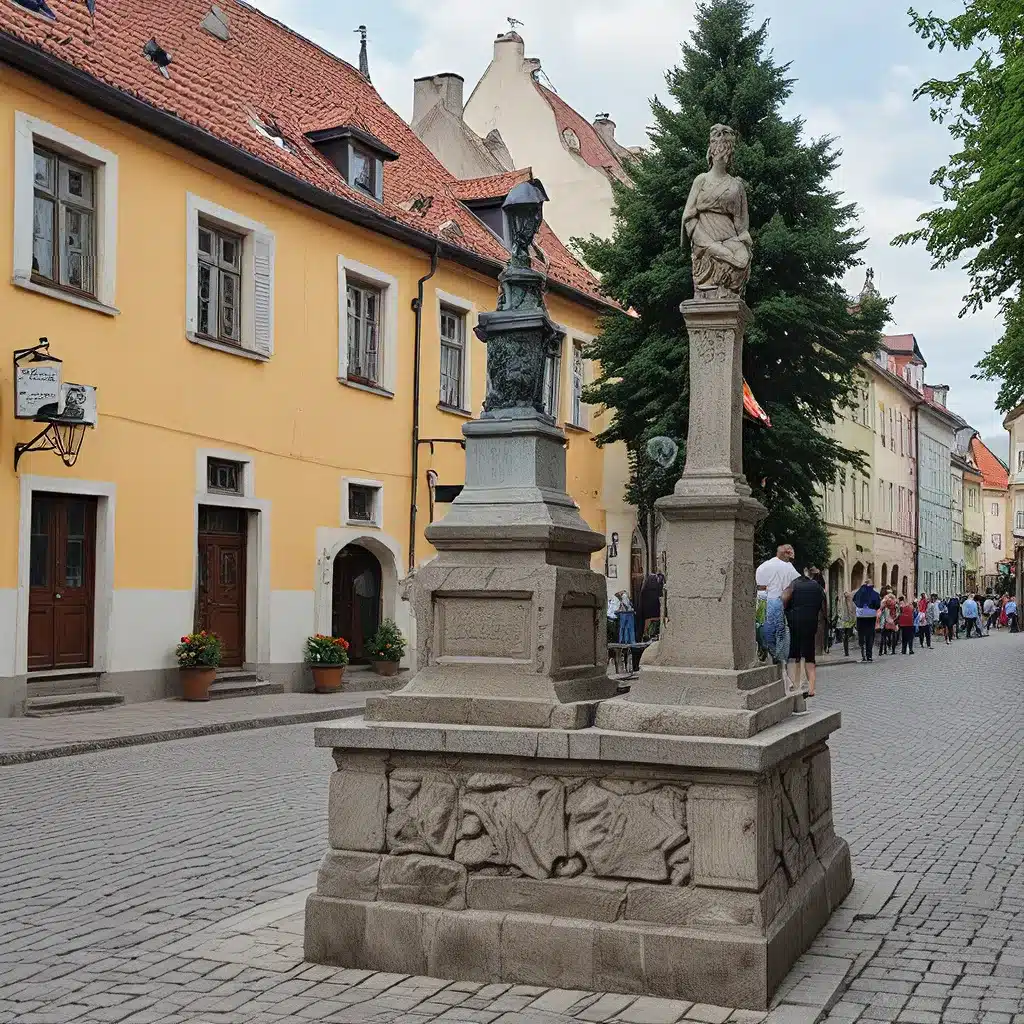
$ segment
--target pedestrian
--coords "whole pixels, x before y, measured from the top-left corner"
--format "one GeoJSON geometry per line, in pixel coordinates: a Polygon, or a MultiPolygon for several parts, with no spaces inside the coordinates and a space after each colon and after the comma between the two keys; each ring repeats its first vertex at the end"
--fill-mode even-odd
{"type": "Polygon", "coordinates": [[[985,630],[987,636],[998,620],[997,607],[996,603],[991,594],[987,594],[982,608],[985,621],[985,630]]]}
{"type": "Polygon", "coordinates": [[[1014,596],[1010,596],[1006,604],[1005,609],[1010,633],[1019,633],[1017,609],[1017,603],[1014,596]]]}
{"type": "Polygon", "coordinates": [[[619,636],[618,642],[622,644],[631,645],[635,644],[635,615],[634,608],[625,590],[621,590],[617,595],[619,601],[618,610],[619,636]]]}
{"type": "Polygon", "coordinates": [[[916,613],[914,604],[905,599],[900,602],[897,621],[899,626],[902,643],[902,655],[914,654],[914,626],[916,613]]]}
{"type": "Polygon", "coordinates": [[[937,594],[934,593],[930,595],[925,614],[925,622],[922,633],[923,641],[927,643],[927,647],[930,649],[932,645],[932,636],[939,623],[939,615],[937,594]]]}
{"type": "Polygon", "coordinates": [[[815,696],[816,670],[816,636],[823,610],[827,618],[827,599],[824,589],[813,577],[800,576],[792,582],[790,597],[786,607],[786,615],[791,634],[790,655],[790,664],[796,668],[790,670],[790,677],[798,682],[803,674],[807,680],[806,697],[815,696]]]}
{"type": "Polygon", "coordinates": [[[1008,624],[1008,619],[1006,609],[1006,605],[1008,602],[1008,596],[1004,594],[1000,599],[998,626],[1000,628],[1006,627],[1008,624]]]}
{"type": "Polygon", "coordinates": [[[955,640],[959,638],[959,625],[961,613],[961,602],[955,594],[946,601],[948,624],[948,638],[955,640]]]}
{"type": "Polygon", "coordinates": [[[873,661],[873,649],[876,620],[876,613],[880,606],[880,596],[873,586],[872,581],[868,578],[852,597],[856,613],[856,623],[862,663],[873,661]]]}
{"type": "Polygon", "coordinates": [[[837,624],[842,636],[844,649],[844,657],[849,657],[850,640],[855,630],[857,621],[857,610],[853,602],[851,592],[845,591],[842,598],[837,616],[837,624]]]}
{"type": "Polygon", "coordinates": [[[928,598],[926,594],[922,592],[917,601],[917,610],[922,613],[927,613],[928,598]]]}
{"type": "Polygon", "coordinates": [[[795,553],[792,545],[784,544],[778,547],[776,556],[760,564],[756,571],[757,590],[765,593],[767,603],[764,636],[767,647],[775,662],[780,665],[787,691],[794,688],[788,672],[790,635],[785,613],[785,605],[791,593],[790,587],[800,575],[792,564],[795,553]]]}
{"type": "Polygon", "coordinates": [[[979,620],[979,607],[975,596],[969,595],[963,604],[962,611],[966,626],[965,635],[966,638],[970,638],[976,629],[978,637],[982,636],[979,620]]]}
{"type": "Polygon", "coordinates": [[[898,631],[898,617],[899,611],[894,594],[888,587],[882,599],[879,614],[879,623],[880,641],[879,654],[895,654],[898,631]]]}
{"type": "Polygon", "coordinates": [[[926,632],[928,628],[926,612],[918,611],[915,611],[915,634],[917,637],[919,649],[924,649],[927,638],[929,650],[930,648],[930,636],[926,636],[926,632]]]}
{"type": "Polygon", "coordinates": [[[946,644],[951,643],[948,625],[948,608],[945,599],[939,599],[937,605],[939,616],[939,627],[946,644]]]}

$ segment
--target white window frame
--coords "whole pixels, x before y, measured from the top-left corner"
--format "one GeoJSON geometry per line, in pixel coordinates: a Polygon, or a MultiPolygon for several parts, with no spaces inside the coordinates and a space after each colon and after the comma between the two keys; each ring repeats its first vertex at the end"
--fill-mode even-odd
{"type": "Polygon", "coordinates": [[[339,253],[338,260],[338,305],[339,317],[338,340],[338,381],[347,386],[393,398],[396,384],[398,316],[399,312],[398,279],[378,269],[347,258],[339,253]],[[379,288],[382,292],[381,306],[383,322],[379,345],[379,357],[381,361],[379,387],[348,379],[347,291],[349,274],[357,282],[379,288]]]}
{"type": "MultiPolygon", "coordinates": [[[[435,289],[436,307],[436,322],[438,326],[438,357],[440,361],[440,320],[442,307],[447,307],[464,315],[466,329],[462,373],[462,406],[458,409],[438,403],[442,411],[471,417],[474,401],[472,390],[472,373],[474,341],[476,337],[474,332],[478,322],[478,312],[474,302],[461,296],[439,289],[435,289]]],[[[440,399],[440,365],[438,371],[438,386],[440,399]]]]}
{"type": "MultiPolygon", "coordinates": [[[[563,365],[564,361],[565,347],[568,336],[564,329],[559,328],[560,334],[553,363],[555,378],[553,389],[548,389],[546,379],[543,386],[542,401],[547,395],[549,390],[553,390],[554,396],[554,408],[547,411],[558,424],[562,402],[562,391],[564,383],[563,365]]],[[[547,365],[548,356],[545,356],[545,378],[547,365]]]]}
{"type": "Polygon", "coordinates": [[[116,306],[118,156],[113,153],[59,127],[20,111],[15,111],[13,285],[111,316],[120,313],[116,306]],[[95,299],[32,280],[34,185],[34,148],[37,144],[90,166],[94,171],[95,231],[95,299]]]}
{"type": "Polygon", "coordinates": [[[276,249],[275,235],[265,225],[189,192],[186,199],[186,337],[192,343],[234,355],[259,360],[270,359],[274,349],[274,308],[276,249]],[[240,325],[240,345],[221,342],[198,333],[198,235],[200,218],[242,238],[240,293],[241,310],[240,325]],[[256,316],[258,300],[265,310],[262,320],[256,316]]]}
{"type": "Polygon", "coordinates": [[[384,509],[384,485],[382,481],[370,479],[345,477],[342,481],[341,508],[340,520],[343,525],[356,526],[367,528],[383,529],[384,509]],[[376,491],[372,520],[351,519],[349,515],[349,488],[353,485],[372,488],[376,491]]]}

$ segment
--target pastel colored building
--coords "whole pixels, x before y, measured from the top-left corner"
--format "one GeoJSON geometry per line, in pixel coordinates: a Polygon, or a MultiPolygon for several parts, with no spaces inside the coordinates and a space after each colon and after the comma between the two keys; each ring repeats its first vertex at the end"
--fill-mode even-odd
{"type": "Polygon", "coordinates": [[[1006,465],[976,436],[971,441],[971,455],[982,474],[983,540],[980,550],[980,572],[984,589],[992,589],[998,585],[1000,576],[1010,557],[1007,552],[1007,538],[1006,533],[1009,505],[1009,475],[1006,465]]]}
{"type": "Polygon", "coordinates": [[[1007,551],[1007,557],[1013,559],[1016,579],[1016,592],[1018,605],[1024,607],[1024,403],[1013,408],[1004,419],[1004,427],[1009,433],[1009,454],[1010,464],[1008,476],[1007,513],[1007,537],[1012,539],[1012,551],[1007,551]]]}
{"type": "MultiPolygon", "coordinates": [[[[422,533],[463,484],[462,425],[482,407],[486,353],[472,332],[479,311],[495,308],[498,275],[509,255],[504,234],[473,202],[481,193],[498,208],[515,179],[462,183],[443,167],[354,67],[236,0],[98,3],[94,21],[81,0],[50,0],[54,21],[13,1],[0,5],[0,223],[5,333],[10,349],[29,349],[45,336],[65,382],[95,386],[98,418],[71,467],[46,450],[22,453],[15,471],[13,449],[39,434],[41,424],[15,417],[11,358],[0,361],[0,508],[8,528],[0,533],[0,715],[11,715],[45,693],[100,690],[138,701],[175,693],[174,643],[193,626],[217,630],[224,640],[224,665],[277,687],[306,688],[302,642],[315,631],[347,636],[357,657],[382,616],[392,616],[408,635],[416,629],[400,583],[433,554],[422,533]]],[[[579,426],[568,440],[568,485],[591,527],[604,531],[604,455],[592,444],[577,359],[607,307],[592,276],[545,226],[538,238],[548,276],[550,314],[563,328],[562,345],[549,361],[545,404],[560,423],[579,426]]]]}

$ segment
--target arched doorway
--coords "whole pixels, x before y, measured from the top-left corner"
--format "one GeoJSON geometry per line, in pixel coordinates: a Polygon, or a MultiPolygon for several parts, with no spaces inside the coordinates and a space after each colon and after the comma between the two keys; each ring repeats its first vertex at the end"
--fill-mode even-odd
{"type": "Polygon", "coordinates": [[[908,597],[908,591],[909,581],[907,576],[903,576],[901,586],[901,593],[904,598],[908,597]]]}
{"type": "Polygon", "coordinates": [[[889,576],[888,573],[888,566],[887,562],[882,564],[880,580],[878,582],[878,588],[880,592],[888,585],[889,576]]]}
{"type": "Polygon", "coordinates": [[[828,573],[828,587],[830,604],[830,608],[834,609],[838,607],[838,599],[842,596],[844,585],[844,564],[842,559],[838,559],[831,564],[828,573]]]}
{"type": "Polygon", "coordinates": [[[854,565],[851,572],[851,588],[854,593],[864,584],[864,567],[863,563],[858,561],[854,565]]]}
{"type": "Polygon", "coordinates": [[[899,582],[899,568],[898,564],[894,564],[891,569],[891,577],[889,582],[894,592],[897,590],[899,582]]]}
{"type": "Polygon", "coordinates": [[[376,556],[366,548],[352,543],[343,548],[333,560],[332,635],[346,638],[350,642],[349,656],[351,661],[367,661],[365,646],[379,627],[382,615],[382,567],[376,556]]]}

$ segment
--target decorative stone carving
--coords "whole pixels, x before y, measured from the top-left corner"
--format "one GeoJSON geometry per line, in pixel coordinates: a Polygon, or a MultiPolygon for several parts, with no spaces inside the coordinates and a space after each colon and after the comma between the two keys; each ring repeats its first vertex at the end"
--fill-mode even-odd
{"type": "Polygon", "coordinates": [[[455,844],[459,799],[458,787],[450,777],[437,773],[419,773],[396,770],[389,775],[389,811],[387,819],[387,849],[391,854],[416,853],[451,856],[455,844]]]}
{"type": "Polygon", "coordinates": [[[635,782],[616,780],[588,780],[571,794],[567,802],[569,850],[582,856],[590,873],[604,877],[614,877],[681,884],[689,878],[689,848],[685,815],[685,791],[678,787],[651,782],[635,782]]]}
{"type": "Polygon", "coordinates": [[[694,181],[684,210],[682,234],[690,239],[695,298],[725,298],[742,296],[750,271],[752,241],[749,232],[749,215],[745,188],[742,181],[730,173],[736,139],[736,133],[727,125],[717,124],[711,128],[707,156],[709,171],[698,175],[694,181]]]}

